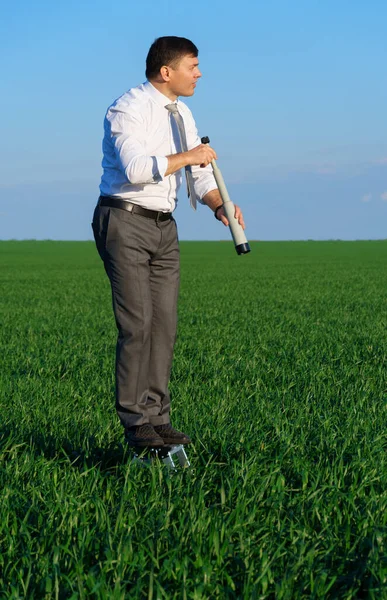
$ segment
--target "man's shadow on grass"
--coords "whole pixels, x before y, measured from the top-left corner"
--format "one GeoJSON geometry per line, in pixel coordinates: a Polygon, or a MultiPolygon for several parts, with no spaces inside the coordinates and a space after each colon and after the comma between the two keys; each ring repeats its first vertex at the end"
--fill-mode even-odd
{"type": "MultiPolygon", "coordinates": [[[[69,464],[74,468],[82,471],[92,468],[97,468],[101,473],[130,464],[134,456],[135,451],[124,442],[118,439],[102,446],[93,434],[84,438],[82,446],[74,440],[68,438],[58,439],[57,435],[53,434],[48,430],[25,429],[17,423],[8,422],[0,430],[0,455],[6,452],[11,456],[10,450],[18,446],[20,453],[27,450],[36,456],[42,456],[49,461],[56,460],[63,464],[64,462],[69,464]]],[[[225,441],[215,436],[207,440],[205,444],[200,443],[200,435],[198,435],[198,442],[189,447],[189,454],[195,455],[198,460],[198,465],[205,467],[207,462],[216,463],[221,467],[225,467],[235,461],[240,462],[244,454],[251,456],[249,448],[242,449],[239,445],[228,441],[225,445],[225,441]]]]}
{"type": "Polygon", "coordinates": [[[126,444],[115,441],[101,447],[93,436],[88,437],[85,441],[84,447],[74,444],[72,440],[67,439],[61,440],[59,444],[57,437],[47,432],[36,432],[24,431],[20,428],[9,423],[0,428],[0,454],[7,453],[11,458],[13,454],[12,449],[22,452],[27,450],[37,456],[42,456],[49,461],[57,459],[61,462],[67,462],[76,469],[85,470],[95,467],[104,472],[129,463],[133,456],[133,452],[126,444]]]}

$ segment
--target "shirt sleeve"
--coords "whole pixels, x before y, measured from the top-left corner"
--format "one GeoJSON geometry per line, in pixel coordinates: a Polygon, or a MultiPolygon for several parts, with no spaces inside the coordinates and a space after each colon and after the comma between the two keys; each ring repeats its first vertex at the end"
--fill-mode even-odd
{"type": "MultiPolygon", "coordinates": [[[[213,173],[211,165],[208,165],[203,168],[199,165],[191,167],[194,180],[194,186],[198,201],[204,205],[203,198],[208,192],[218,188],[213,173]]],[[[187,145],[189,150],[201,144],[201,140],[193,117],[191,111],[185,105],[184,122],[186,131],[187,145]]]]}
{"type": "Polygon", "coordinates": [[[133,111],[127,112],[113,108],[109,110],[106,116],[107,126],[110,130],[111,139],[116,157],[120,168],[129,182],[133,184],[142,184],[157,183],[163,179],[168,167],[168,159],[164,156],[148,156],[145,149],[144,130],[145,130],[142,116],[133,111]]]}

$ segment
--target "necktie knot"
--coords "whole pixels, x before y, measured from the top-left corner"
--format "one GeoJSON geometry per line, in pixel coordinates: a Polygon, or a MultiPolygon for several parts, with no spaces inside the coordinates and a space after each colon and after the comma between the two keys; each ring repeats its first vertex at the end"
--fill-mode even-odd
{"type": "Polygon", "coordinates": [[[165,108],[170,112],[174,114],[178,113],[178,108],[176,103],[172,103],[165,106],[165,108]]]}

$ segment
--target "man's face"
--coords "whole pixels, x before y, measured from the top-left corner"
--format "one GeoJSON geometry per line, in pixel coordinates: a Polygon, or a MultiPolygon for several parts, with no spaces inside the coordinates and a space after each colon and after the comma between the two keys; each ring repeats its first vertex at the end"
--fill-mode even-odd
{"type": "Polygon", "coordinates": [[[193,95],[195,90],[197,80],[202,76],[198,66],[199,64],[198,58],[191,55],[185,55],[180,61],[175,68],[169,67],[169,88],[171,92],[177,96],[183,96],[185,97],[193,95]]]}

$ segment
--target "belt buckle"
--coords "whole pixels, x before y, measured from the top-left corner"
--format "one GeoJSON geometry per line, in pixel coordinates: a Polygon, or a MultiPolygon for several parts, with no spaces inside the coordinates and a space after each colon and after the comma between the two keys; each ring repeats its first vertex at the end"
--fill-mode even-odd
{"type": "Polygon", "coordinates": [[[161,212],[163,211],[157,211],[156,222],[157,224],[160,220],[160,218],[163,213],[161,212]]]}

